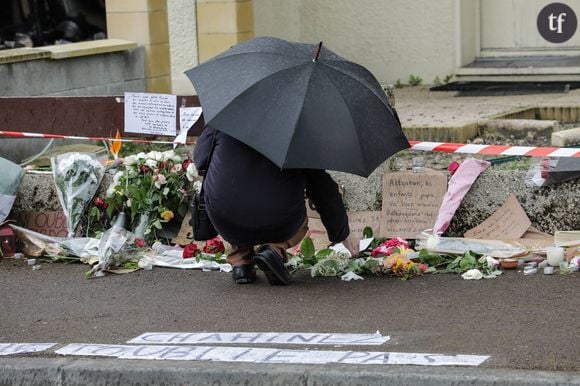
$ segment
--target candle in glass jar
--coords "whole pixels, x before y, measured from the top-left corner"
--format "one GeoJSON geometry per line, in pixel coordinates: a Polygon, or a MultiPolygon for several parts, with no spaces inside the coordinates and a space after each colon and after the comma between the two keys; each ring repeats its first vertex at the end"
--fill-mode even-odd
{"type": "Polygon", "coordinates": [[[564,261],[564,249],[561,247],[547,247],[546,250],[548,264],[553,267],[559,267],[560,263],[564,261]]]}

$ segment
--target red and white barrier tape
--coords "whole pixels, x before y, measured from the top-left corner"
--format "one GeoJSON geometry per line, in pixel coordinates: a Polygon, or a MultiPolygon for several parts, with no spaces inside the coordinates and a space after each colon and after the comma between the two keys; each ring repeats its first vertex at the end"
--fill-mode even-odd
{"type": "MultiPolygon", "coordinates": [[[[580,157],[580,148],[537,147],[500,145],[484,145],[417,141],[408,141],[411,145],[410,150],[437,152],[490,155],[521,156],[546,157],[580,157]]],[[[115,141],[115,138],[74,136],[70,136],[51,134],[44,134],[24,132],[0,131],[0,137],[17,138],[75,139],[84,140],[115,141]]],[[[119,139],[118,141],[125,142],[167,144],[174,144],[174,141],[166,141],[139,139],[119,139]]],[[[195,142],[189,142],[186,144],[195,144],[195,142]]]]}
{"type": "MultiPolygon", "coordinates": [[[[13,138],[34,138],[57,139],[73,139],[84,140],[107,141],[115,141],[128,142],[143,143],[166,144],[172,145],[175,143],[172,141],[149,140],[143,139],[120,139],[101,137],[70,136],[61,135],[53,134],[45,134],[25,132],[0,131],[0,137],[13,138]]],[[[189,142],[186,144],[195,144],[195,142],[189,142]]]]}
{"type": "Polygon", "coordinates": [[[580,148],[535,147],[499,145],[481,145],[453,143],[434,142],[410,141],[411,146],[410,150],[415,150],[436,152],[472,154],[491,155],[520,156],[547,157],[580,157],[580,148]]]}

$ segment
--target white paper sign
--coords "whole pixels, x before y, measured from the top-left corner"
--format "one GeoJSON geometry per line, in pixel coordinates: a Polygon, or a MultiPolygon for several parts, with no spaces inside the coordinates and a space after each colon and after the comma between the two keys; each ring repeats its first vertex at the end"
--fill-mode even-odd
{"type": "Polygon", "coordinates": [[[421,353],[380,352],[299,350],[268,348],[194,346],[124,345],[81,344],[74,343],[66,346],[56,351],[59,355],[113,357],[123,359],[172,360],[258,363],[279,364],[318,364],[339,363],[343,364],[408,365],[443,366],[478,366],[490,357],[486,356],[429,354],[421,353]]]}
{"type": "Polygon", "coordinates": [[[187,136],[189,131],[193,126],[199,119],[202,113],[202,107],[181,107],[179,111],[180,111],[180,132],[178,136],[174,140],[174,149],[177,144],[185,144],[187,140],[187,136]]]}
{"type": "Polygon", "coordinates": [[[145,344],[196,344],[200,343],[215,344],[288,344],[311,345],[381,345],[388,341],[391,337],[378,334],[342,334],[320,333],[286,333],[236,332],[200,332],[184,333],[159,332],[157,333],[146,333],[129,341],[128,343],[145,344]]]}
{"type": "MultiPolygon", "coordinates": [[[[334,245],[329,248],[339,253],[343,253],[349,256],[351,256],[351,254],[349,250],[345,247],[343,243],[338,243],[334,245]]],[[[368,239],[363,239],[359,241],[359,252],[361,252],[368,248],[374,239],[372,238],[366,238],[368,239]]]]}
{"type": "Polygon", "coordinates": [[[142,93],[125,93],[125,126],[124,131],[128,133],[132,133],[162,135],[172,136],[176,135],[177,110],[177,99],[176,95],[164,94],[142,93]]]}
{"type": "Polygon", "coordinates": [[[12,355],[17,354],[39,352],[44,351],[57,344],[55,343],[0,343],[0,356],[12,355]]]}

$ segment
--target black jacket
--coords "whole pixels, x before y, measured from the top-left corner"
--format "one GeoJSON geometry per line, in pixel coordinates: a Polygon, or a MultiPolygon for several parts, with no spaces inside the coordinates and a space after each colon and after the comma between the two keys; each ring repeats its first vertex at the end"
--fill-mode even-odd
{"type": "Polygon", "coordinates": [[[235,245],[246,246],[285,241],[291,238],[298,230],[306,215],[304,193],[312,200],[328,233],[330,241],[339,242],[345,239],[349,233],[348,218],[337,185],[326,171],[310,169],[295,169],[281,170],[269,160],[259,153],[236,139],[212,128],[207,127],[199,138],[194,151],[194,162],[198,170],[207,170],[203,187],[208,214],[217,230],[224,239],[235,245]],[[212,141],[215,141],[215,147],[209,163],[212,141]]]}

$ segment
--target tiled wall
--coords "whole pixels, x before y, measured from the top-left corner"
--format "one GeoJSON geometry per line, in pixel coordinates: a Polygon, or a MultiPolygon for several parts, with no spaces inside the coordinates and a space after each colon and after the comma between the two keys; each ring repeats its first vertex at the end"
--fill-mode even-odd
{"type": "Polygon", "coordinates": [[[167,0],[106,0],[107,24],[108,37],[134,41],[144,47],[145,57],[145,72],[147,91],[167,93],[171,92],[171,74],[167,8],[167,0]]]}

